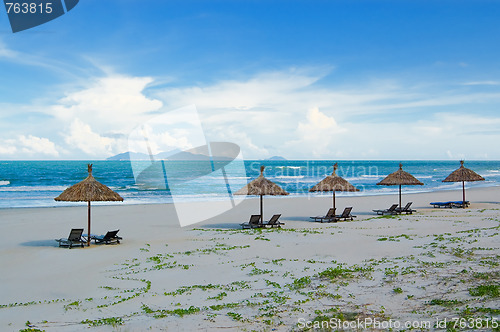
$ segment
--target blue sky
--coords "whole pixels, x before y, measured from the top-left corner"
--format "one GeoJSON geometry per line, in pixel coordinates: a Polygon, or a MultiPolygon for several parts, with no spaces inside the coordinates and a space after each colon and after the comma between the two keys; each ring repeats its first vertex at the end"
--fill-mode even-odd
{"type": "MultiPolygon", "coordinates": [[[[129,150],[128,135],[137,127],[167,112],[195,105],[207,141],[229,141],[239,145],[245,159],[258,159],[278,155],[291,159],[500,159],[500,47],[499,2],[478,0],[460,1],[359,1],[355,0],[337,1],[248,1],[82,0],[72,11],[55,20],[29,30],[13,34],[3,7],[0,13],[0,159],[100,159],[129,150]]],[[[158,149],[189,147],[186,131],[164,134],[158,149]]]]}

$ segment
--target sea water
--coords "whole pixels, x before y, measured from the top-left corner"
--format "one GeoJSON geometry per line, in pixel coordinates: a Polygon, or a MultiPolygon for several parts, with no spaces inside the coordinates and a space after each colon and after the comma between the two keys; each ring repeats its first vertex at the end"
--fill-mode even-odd
{"type": "MultiPolygon", "coordinates": [[[[138,181],[129,161],[0,161],[0,208],[27,207],[50,207],[83,204],[53,201],[64,189],[84,179],[87,175],[87,164],[92,162],[95,178],[120,194],[124,199],[123,204],[142,204],[169,203],[181,201],[217,200],[228,199],[237,190],[259,175],[261,165],[266,166],[264,174],[267,178],[281,186],[293,196],[315,195],[331,195],[331,193],[308,193],[309,189],[333,171],[333,162],[326,160],[274,160],[250,161],[238,163],[230,163],[224,166],[223,170],[205,171],[206,165],[198,161],[178,161],[168,162],[169,172],[166,177],[164,186],[148,186],[138,181]]],[[[397,188],[376,185],[379,181],[399,168],[399,161],[338,161],[337,175],[341,176],[361,190],[355,193],[338,193],[338,195],[376,195],[397,193],[397,188]]],[[[403,161],[403,169],[413,175],[422,182],[424,186],[403,186],[403,192],[425,192],[443,190],[461,189],[462,183],[442,183],[443,179],[460,166],[459,161],[403,161]]],[[[466,187],[500,186],[500,161],[466,161],[466,166],[484,177],[486,181],[467,183],[466,187]]],[[[99,204],[117,204],[115,203],[95,203],[99,204]]]]}

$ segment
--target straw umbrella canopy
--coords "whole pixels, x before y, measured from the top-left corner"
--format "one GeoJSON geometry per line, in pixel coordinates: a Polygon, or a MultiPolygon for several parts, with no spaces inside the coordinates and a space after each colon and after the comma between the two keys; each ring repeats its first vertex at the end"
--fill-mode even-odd
{"type": "Polygon", "coordinates": [[[102,184],[95,179],[92,174],[92,164],[88,164],[88,177],[82,181],[64,190],[59,196],[55,198],[55,201],[88,202],[88,240],[87,245],[90,245],[91,223],[91,201],[123,201],[122,197],[108,187],[102,184]]]}
{"type": "Polygon", "coordinates": [[[260,176],[253,180],[245,186],[236,192],[235,191],[235,195],[256,195],[260,196],[260,217],[262,223],[263,221],[263,195],[274,195],[272,196],[280,195],[288,195],[290,194],[278,185],[264,177],[263,174],[265,166],[261,166],[260,171],[260,176]]]}
{"type": "Polygon", "coordinates": [[[411,174],[402,170],[402,165],[400,162],[399,166],[399,170],[389,175],[376,185],[384,185],[388,186],[399,185],[399,208],[402,209],[401,198],[401,185],[423,185],[423,183],[418,180],[411,174]]]}
{"type": "Polygon", "coordinates": [[[485,179],[481,176],[473,171],[469,169],[464,167],[464,160],[460,160],[461,167],[454,171],[445,179],[441,182],[462,182],[463,192],[463,208],[465,208],[465,200],[466,202],[465,193],[465,181],[469,182],[476,181],[484,181],[485,179]]]}
{"type": "Polygon", "coordinates": [[[360,191],[346,180],[335,174],[338,167],[338,163],[335,163],[333,167],[333,171],[331,175],[328,176],[322,180],[310,189],[309,192],[314,192],[321,191],[325,192],[332,191],[333,193],[333,208],[335,209],[335,191],[351,192],[360,191]]]}

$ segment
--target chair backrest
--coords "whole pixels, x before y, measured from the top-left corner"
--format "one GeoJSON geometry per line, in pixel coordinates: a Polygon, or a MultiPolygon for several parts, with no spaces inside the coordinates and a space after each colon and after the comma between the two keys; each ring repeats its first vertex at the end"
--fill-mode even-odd
{"type": "Polygon", "coordinates": [[[398,204],[394,204],[387,210],[391,212],[394,211],[395,211],[398,206],[398,204]]]}
{"type": "Polygon", "coordinates": [[[249,222],[249,224],[259,224],[260,222],[260,220],[261,216],[259,215],[251,215],[249,222]]]}
{"type": "Polygon", "coordinates": [[[409,210],[411,205],[412,205],[412,202],[408,202],[404,208],[403,207],[403,211],[405,211],[409,210]]]}
{"type": "Polygon", "coordinates": [[[346,207],[343,212],[341,216],[341,218],[345,218],[349,217],[352,210],[352,207],[346,207]]]}
{"type": "Polygon", "coordinates": [[[104,239],[112,239],[116,237],[118,232],[119,232],[119,230],[115,230],[113,231],[108,231],[104,237],[104,239]]]}
{"type": "Polygon", "coordinates": [[[334,217],[335,215],[335,210],[337,209],[333,208],[330,208],[327,213],[326,216],[327,217],[334,217]]]}
{"type": "Polygon", "coordinates": [[[268,223],[271,224],[276,224],[278,221],[281,215],[282,214],[277,214],[273,215],[271,219],[270,219],[268,223]]]}
{"type": "Polygon", "coordinates": [[[68,239],[70,241],[77,241],[81,240],[82,235],[84,230],[82,229],[72,229],[69,234],[68,239]]]}

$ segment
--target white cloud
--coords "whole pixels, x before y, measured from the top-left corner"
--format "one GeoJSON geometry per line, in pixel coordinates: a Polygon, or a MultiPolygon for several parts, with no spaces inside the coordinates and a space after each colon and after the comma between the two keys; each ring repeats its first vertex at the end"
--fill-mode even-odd
{"type": "Polygon", "coordinates": [[[116,75],[100,78],[94,81],[85,88],[78,91],[70,92],[55,105],[52,110],[54,115],[66,121],[72,121],[76,118],[81,119],[83,122],[91,124],[94,129],[101,133],[110,132],[118,132],[123,133],[129,131],[145,120],[148,112],[155,111],[162,107],[162,102],[158,100],[150,99],[144,95],[143,91],[153,80],[148,77],[132,77],[116,75]]]}
{"type": "Polygon", "coordinates": [[[143,92],[153,80],[148,77],[133,77],[111,74],[110,76],[94,79],[83,89],[66,93],[65,97],[59,100],[57,104],[50,107],[48,112],[56,118],[57,122],[62,123],[62,127],[67,128],[62,134],[71,154],[78,155],[81,151],[90,156],[107,157],[127,150],[126,137],[132,129],[145,121],[149,117],[148,112],[155,111],[162,107],[162,101],[148,98],[143,92]]]}
{"type": "Polygon", "coordinates": [[[153,155],[163,152],[168,152],[176,149],[183,150],[187,150],[194,147],[188,138],[191,133],[185,130],[172,128],[167,128],[158,132],[157,128],[152,128],[149,124],[145,124],[135,131],[133,135],[129,137],[128,145],[128,149],[133,152],[149,153],[150,150],[153,155]]]}
{"type": "Polygon", "coordinates": [[[49,140],[50,139],[37,137],[30,135],[27,136],[21,135],[19,137],[19,141],[21,148],[22,152],[32,154],[36,153],[39,154],[43,154],[51,156],[57,157],[59,154],[54,143],[49,140]]]}
{"type": "Polygon", "coordinates": [[[70,133],[65,138],[66,143],[79,149],[88,155],[105,157],[111,155],[113,152],[114,139],[108,137],[104,137],[92,131],[91,127],[78,119],[75,119],[70,126],[70,133]]]}
{"type": "Polygon", "coordinates": [[[345,131],[345,129],[340,128],[334,118],[326,116],[324,113],[320,112],[318,108],[313,108],[308,111],[307,118],[308,121],[305,123],[299,123],[298,130],[302,137],[306,138],[310,137],[315,133],[322,133],[331,132],[336,133],[345,131]]]}
{"type": "Polygon", "coordinates": [[[291,142],[291,146],[308,146],[314,158],[319,158],[328,154],[333,155],[335,150],[341,149],[341,144],[334,138],[348,130],[344,128],[341,128],[333,117],[330,117],[319,111],[319,108],[310,108],[307,114],[307,122],[299,122],[296,132],[299,139],[291,142]]]}
{"type": "Polygon", "coordinates": [[[58,157],[59,153],[56,146],[53,142],[46,138],[37,137],[32,135],[19,135],[16,139],[7,139],[0,142],[0,155],[8,155],[16,159],[23,159],[23,156],[28,156],[32,157],[37,156],[54,157],[58,157]]]}
{"type": "MultiPolygon", "coordinates": [[[[213,138],[211,141],[224,141],[233,143],[238,144],[242,151],[243,156],[249,159],[256,158],[260,156],[259,158],[269,155],[269,151],[264,146],[255,144],[253,140],[254,137],[249,136],[253,133],[239,130],[237,126],[228,126],[223,130],[209,131],[209,135],[213,138]]],[[[272,137],[266,137],[270,139],[272,137]]]]}
{"type": "Polygon", "coordinates": [[[313,75],[307,71],[290,70],[286,72],[277,72],[261,73],[249,79],[243,80],[227,80],[218,82],[214,85],[201,87],[201,86],[167,89],[160,93],[159,97],[166,101],[172,107],[179,107],[194,103],[198,108],[213,109],[250,110],[256,108],[279,108],[285,104],[289,104],[291,100],[298,101],[299,95],[305,93],[301,90],[309,87],[329,72],[313,75]]]}
{"type": "Polygon", "coordinates": [[[0,155],[14,155],[18,150],[16,146],[15,145],[15,140],[4,140],[0,142],[0,155]]]}

